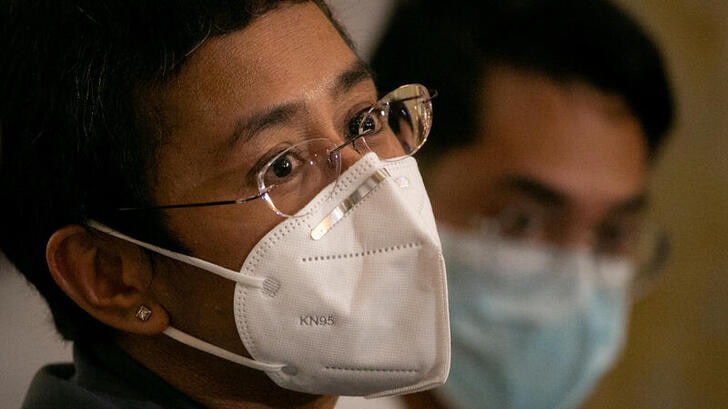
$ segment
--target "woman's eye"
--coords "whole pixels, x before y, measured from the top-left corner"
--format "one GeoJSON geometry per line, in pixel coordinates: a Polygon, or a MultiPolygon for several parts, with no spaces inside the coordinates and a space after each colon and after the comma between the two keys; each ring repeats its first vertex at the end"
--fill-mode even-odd
{"type": "Polygon", "coordinates": [[[293,165],[291,160],[288,156],[284,156],[279,158],[272,163],[270,167],[276,177],[282,178],[288,176],[292,171],[293,165]]]}
{"type": "Polygon", "coordinates": [[[275,185],[280,185],[286,183],[299,176],[305,165],[306,159],[306,153],[299,148],[294,147],[286,150],[280,153],[268,162],[262,174],[264,185],[271,187],[275,185]]]}
{"type": "Polygon", "coordinates": [[[372,110],[370,107],[365,110],[361,111],[357,114],[349,121],[347,130],[350,137],[354,137],[373,134],[379,132],[382,126],[377,110],[372,110]]]}

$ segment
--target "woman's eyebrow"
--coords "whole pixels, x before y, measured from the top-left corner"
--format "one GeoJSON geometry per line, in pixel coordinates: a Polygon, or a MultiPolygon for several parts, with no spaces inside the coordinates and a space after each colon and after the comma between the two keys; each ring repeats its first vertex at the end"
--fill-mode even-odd
{"type": "Polygon", "coordinates": [[[241,142],[246,142],[260,132],[269,127],[287,122],[298,113],[305,109],[305,104],[302,100],[297,102],[286,103],[275,105],[257,112],[246,118],[239,120],[234,131],[231,145],[241,142]]]}
{"type": "MultiPolygon", "coordinates": [[[[228,150],[238,143],[243,143],[247,142],[257,134],[269,127],[285,123],[305,109],[305,100],[288,102],[275,105],[263,109],[239,120],[236,124],[234,129],[223,149],[228,150]]],[[[344,94],[362,82],[373,79],[372,73],[368,65],[360,60],[358,60],[346,70],[340,73],[334,80],[330,91],[333,97],[336,98],[344,94]]]]}
{"type": "MultiPolygon", "coordinates": [[[[265,108],[245,118],[241,118],[236,124],[227,147],[230,147],[240,142],[247,142],[254,136],[263,130],[271,126],[284,123],[292,118],[298,113],[305,109],[305,101],[293,101],[265,108]]],[[[372,73],[367,64],[361,60],[357,60],[352,66],[337,76],[331,87],[331,91],[334,97],[342,95],[364,81],[373,79],[372,73]]]]}
{"type": "Polygon", "coordinates": [[[334,96],[340,95],[350,90],[362,82],[365,81],[373,80],[373,75],[369,65],[358,59],[350,68],[341,73],[334,82],[333,91],[334,96]]]}
{"type": "MultiPolygon", "coordinates": [[[[248,140],[254,135],[270,126],[284,123],[292,118],[298,113],[305,109],[305,104],[302,100],[276,105],[253,114],[252,116],[238,122],[235,133],[238,139],[244,142],[248,140]]],[[[349,91],[357,85],[364,81],[371,80],[373,77],[368,65],[362,61],[358,60],[348,69],[337,76],[332,87],[333,96],[337,97],[349,91]]]]}

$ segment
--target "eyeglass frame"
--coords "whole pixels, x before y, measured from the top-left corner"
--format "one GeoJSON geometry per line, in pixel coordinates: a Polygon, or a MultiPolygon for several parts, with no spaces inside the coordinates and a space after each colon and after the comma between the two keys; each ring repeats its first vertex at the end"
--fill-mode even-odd
{"type": "MultiPolygon", "coordinates": [[[[631,294],[634,300],[641,299],[655,287],[658,279],[662,274],[672,253],[672,241],[669,233],[659,225],[650,220],[642,220],[640,229],[642,234],[649,232],[652,250],[651,257],[641,261],[639,256],[608,254],[601,254],[596,248],[589,248],[593,255],[599,258],[626,258],[632,261],[637,269],[632,284],[631,294]]],[[[471,228],[483,237],[497,237],[516,242],[534,242],[534,239],[519,237],[507,237],[501,230],[502,218],[508,216],[509,208],[492,217],[473,217],[470,221],[471,228]]],[[[560,247],[563,245],[552,243],[553,246],[560,247]]],[[[636,253],[640,251],[636,246],[635,248],[636,253]]],[[[643,243],[638,241],[638,245],[643,243]]]]}
{"type": "MultiPolygon", "coordinates": [[[[359,140],[365,141],[366,136],[371,136],[371,132],[367,133],[361,133],[361,125],[365,118],[369,117],[378,107],[387,106],[387,116],[392,102],[401,102],[421,98],[423,103],[430,103],[438,94],[437,90],[432,90],[420,84],[410,83],[398,87],[386,94],[369,107],[366,114],[360,118],[360,133],[348,138],[341,144],[328,151],[328,159],[336,163],[336,182],[341,174],[341,162],[339,153],[348,146],[352,146],[359,140]],[[387,96],[405,87],[411,86],[418,87],[426,92],[425,95],[385,101],[387,96]]],[[[122,212],[135,211],[162,210],[230,205],[245,203],[262,198],[273,212],[282,217],[294,217],[278,210],[268,193],[276,186],[271,186],[264,189],[259,185],[259,193],[249,197],[227,200],[186,203],[138,207],[122,207],[115,209],[122,212]]],[[[401,156],[384,160],[396,160],[414,155],[424,144],[427,140],[431,129],[427,128],[421,141],[415,149],[401,156]]],[[[292,145],[289,149],[319,139],[329,139],[327,138],[313,138],[292,145]]],[[[257,174],[259,177],[267,171],[272,162],[268,162],[257,174]]]]}

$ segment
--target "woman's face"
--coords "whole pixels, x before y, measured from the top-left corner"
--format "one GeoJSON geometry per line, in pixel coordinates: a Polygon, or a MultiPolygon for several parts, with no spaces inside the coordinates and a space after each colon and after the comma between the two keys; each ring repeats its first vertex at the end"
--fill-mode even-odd
{"type": "MultiPolygon", "coordinates": [[[[204,202],[236,199],[248,195],[253,170],[280,148],[307,138],[329,138],[341,144],[349,122],[362,109],[376,102],[377,93],[369,72],[321,10],[313,3],[285,5],[258,18],[246,29],[206,40],[189,59],[178,76],[164,86],[158,101],[160,125],[167,131],[151,182],[154,200],[159,204],[204,202]]],[[[202,270],[155,255],[153,289],[169,314],[172,326],[224,349],[243,355],[248,354],[238,336],[233,313],[234,283],[202,270]]],[[[190,255],[238,271],[250,250],[266,233],[283,220],[260,199],[243,204],[166,210],[166,228],[187,250],[190,255]]],[[[199,352],[200,359],[214,360],[218,359],[199,352]]]]}

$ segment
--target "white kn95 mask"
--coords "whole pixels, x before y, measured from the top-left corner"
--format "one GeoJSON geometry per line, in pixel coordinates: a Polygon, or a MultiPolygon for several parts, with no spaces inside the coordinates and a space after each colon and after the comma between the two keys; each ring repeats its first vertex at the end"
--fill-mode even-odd
{"type": "Polygon", "coordinates": [[[89,226],[154,251],[235,281],[234,310],[239,337],[253,359],[232,353],[170,327],[164,333],[187,345],[248,367],[263,370],[278,385],[287,389],[313,394],[341,395],[374,397],[415,392],[441,385],[447,378],[450,360],[450,342],[445,269],[440,242],[430,204],[415,159],[408,157],[392,161],[382,161],[373,153],[369,153],[341,174],[333,190],[325,189],[299,212],[300,217],[287,218],[265,235],[251,251],[238,272],[208,262],[133,239],[96,222],[90,222],[89,226]]]}

